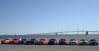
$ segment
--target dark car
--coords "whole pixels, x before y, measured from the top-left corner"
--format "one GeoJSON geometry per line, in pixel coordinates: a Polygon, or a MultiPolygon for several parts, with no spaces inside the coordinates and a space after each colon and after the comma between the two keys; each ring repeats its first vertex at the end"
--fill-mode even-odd
{"type": "Polygon", "coordinates": [[[78,45],[78,41],[76,39],[72,39],[69,41],[69,45],[78,45]]]}
{"type": "Polygon", "coordinates": [[[18,44],[24,44],[26,41],[26,39],[21,39],[18,44]]]}
{"type": "Polygon", "coordinates": [[[35,39],[31,39],[28,41],[26,41],[26,44],[38,44],[38,41],[35,39]]]}
{"type": "Polygon", "coordinates": [[[59,45],[66,45],[67,44],[66,39],[60,39],[59,41],[59,45]]]}
{"type": "Polygon", "coordinates": [[[90,39],[88,44],[91,45],[98,45],[98,43],[96,39],[90,39]]]}
{"type": "Polygon", "coordinates": [[[57,44],[57,40],[55,39],[50,39],[48,43],[49,45],[53,45],[57,44]]]}
{"type": "Polygon", "coordinates": [[[88,41],[84,39],[82,39],[79,41],[79,45],[87,45],[88,43],[88,41]]]}

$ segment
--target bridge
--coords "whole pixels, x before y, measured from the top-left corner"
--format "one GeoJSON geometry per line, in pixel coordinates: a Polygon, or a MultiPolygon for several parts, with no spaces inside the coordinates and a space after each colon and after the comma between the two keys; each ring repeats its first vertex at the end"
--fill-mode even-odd
{"type": "Polygon", "coordinates": [[[87,35],[92,35],[99,34],[99,31],[65,31],[61,32],[56,32],[44,33],[38,33],[36,34],[45,35],[62,35],[73,34],[82,35],[80,34],[87,35]]]}

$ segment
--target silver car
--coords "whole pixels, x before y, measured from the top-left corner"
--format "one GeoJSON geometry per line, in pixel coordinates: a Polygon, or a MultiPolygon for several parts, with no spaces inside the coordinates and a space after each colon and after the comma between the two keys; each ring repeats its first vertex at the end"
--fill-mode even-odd
{"type": "Polygon", "coordinates": [[[82,39],[79,41],[79,45],[88,45],[88,41],[84,39],[82,39]]]}
{"type": "Polygon", "coordinates": [[[78,41],[76,39],[72,39],[69,41],[69,45],[78,45],[78,41]]]}

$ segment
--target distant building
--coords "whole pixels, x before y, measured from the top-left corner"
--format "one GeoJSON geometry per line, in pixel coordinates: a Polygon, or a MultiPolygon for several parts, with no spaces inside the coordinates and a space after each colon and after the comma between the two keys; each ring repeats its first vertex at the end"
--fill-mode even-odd
{"type": "Polygon", "coordinates": [[[57,33],[57,31],[55,35],[59,35],[57,33]]]}
{"type": "Polygon", "coordinates": [[[88,35],[88,31],[86,31],[86,35],[88,35]]]}

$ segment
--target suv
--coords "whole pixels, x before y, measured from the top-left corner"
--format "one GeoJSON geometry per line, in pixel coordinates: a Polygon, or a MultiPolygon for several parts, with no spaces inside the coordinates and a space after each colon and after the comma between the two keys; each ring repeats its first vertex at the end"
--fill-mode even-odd
{"type": "Polygon", "coordinates": [[[26,44],[38,44],[38,41],[35,39],[31,39],[28,41],[26,41],[26,44]]]}
{"type": "Polygon", "coordinates": [[[98,43],[96,39],[90,39],[88,43],[90,45],[98,45],[98,43]]]}

